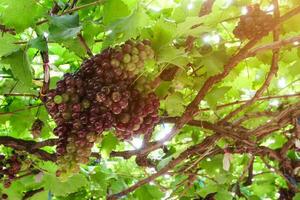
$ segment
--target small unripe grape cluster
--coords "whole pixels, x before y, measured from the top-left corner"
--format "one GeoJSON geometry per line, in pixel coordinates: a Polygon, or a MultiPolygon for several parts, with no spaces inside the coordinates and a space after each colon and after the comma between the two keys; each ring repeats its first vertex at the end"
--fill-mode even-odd
{"type": "Polygon", "coordinates": [[[240,20],[237,26],[234,30],[233,32],[236,37],[242,40],[248,39],[250,40],[255,38],[260,37],[266,36],[275,24],[275,22],[274,18],[270,15],[261,10],[258,4],[256,4],[247,7],[247,14],[240,17],[240,20]]]}
{"type": "Polygon", "coordinates": [[[19,156],[19,155],[14,153],[13,155],[8,158],[7,159],[4,155],[0,155],[0,180],[3,180],[3,184],[5,188],[9,188],[11,184],[11,183],[17,176],[21,169],[22,163],[21,161],[24,159],[23,156],[19,156]]]}
{"type": "Polygon", "coordinates": [[[50,90],[45,99],[45,103],[49,113],[57,124],[54,133],[58,138],[57,147],[58,163],[60,167],[56,175],[75,173],[79,171],[79,163],[88,163],[91,153],[91,149],[96,141],[101,137],[104,130],[115,130],[117,137],[122,140],[128,139],[137,134],[147,134],[151,132],[159,119],[158,115],[159,101],[155,94],[147,92],[137,89],[137,76],[142,69],[145,60],[150,59],[154,57],[154,53],[150,45],[149,41],[135,42],[131,40],[119,46],[106,49],[101,53],[83,62],[79,71],[73,74],[65,74],[63,79],[57,82],[56,89],[50,90]]]}

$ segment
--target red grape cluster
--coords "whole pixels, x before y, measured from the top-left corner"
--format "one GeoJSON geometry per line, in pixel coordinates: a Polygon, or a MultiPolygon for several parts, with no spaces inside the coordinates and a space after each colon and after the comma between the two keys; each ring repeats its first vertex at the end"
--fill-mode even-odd
{"type": "Polygon", "coordinates": [[[274,18],[270,15],[261,10],[258,4],[256,4],[247,7],[247,14],[240,17],[240,20],[237,26],[234,30],[233,32],[236,37],[242,40],[249,39],[253,39],[259,37],[266,36],[275,24],[275,22],[274,18]]]}
{"type": "Polygon", "coordinates": [[[54,130],[54,134],[59,137],[57,145],[58,164],[62,167],[57,174],[65,174],[79,171],[79,163],[88,163],[91,152],[91,149],[95,142],[101,135],[103,131],[114,128],[117,136],[122,140],[131,138],[134,134],[146,134],[152,131],[159,119],[158,115],[159,101],[154,93],[142,93],[137,89],[137,76],[144,65],[144,60],[154,58],[154,53],[150,46],[149,41],[136,42],[129,40],[125,44],[112,48],[108,48],[101,53],[83,62],[79,71],[74,74],[65,74],[64,79],[57,82],[57,86],[55,90],[50,90],[45,99],[47,109],[58,126],[54,130]]]}
{"type": "Polygon", "coordinates": [[[6,158],[4,155],[0,155],[0,181],[2,178],[5,189],[6,188],[9,188],[11,184],[11,182],[15,179],[17,174],[20,172],[22,164],[21,161],[23,158],[17,154],[13,154],[10,158],[6,158]]]}
{"type": "Polygon", "coordinates": [[[155,124],[159,123],[158,111],[159,105],[159,101],[155,94],[149,93],[146,97],[142,97],[137,91],[135,95],[133,92],[132,97],[133,97],[131,102],[127,109],[122,114],[117,117],[116,134],[118,138],[127,139],[134,135],[142,133],[144,134],[148,134],[152,132],[155,124]]]}

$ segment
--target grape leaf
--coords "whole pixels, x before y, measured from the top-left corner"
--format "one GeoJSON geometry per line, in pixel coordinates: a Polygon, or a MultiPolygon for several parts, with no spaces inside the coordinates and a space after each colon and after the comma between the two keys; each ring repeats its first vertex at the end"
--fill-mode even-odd
{"type": "Polygon", "coordinates": [[[56,16],[51,16],[49,19],[49,40],[52,40],[60,42],[64,40],[73,38],[77,36],[77,35],[80,31],[82,27],[79,24],[79,16],[77,13],[72,15],[56,16]]]}
{"type": "Polygon", "coordinates": [[[19,32],[22,31],[27,28],[34,25],[37,18],[41,17],[43,13],[41,8],[38,3],[34,0],[13,0],[15,1],[7,0],[2,0],[1,4],[3,4],[5,8],[4,12],[1,13],[1,18],[4,24],[9,27],[14,28],[19,32]]]}
{"type": "Polygon", "coordinates": [[[163,46],[170,43],[174,37],[174,33],[173,29],[176,28],[174,23],[171,23],[163,19],[159,19],[153,28],[153,36],[152,40],[153,48],[156,50],[158,50],[163,46]]]}
{"type": "Polygon", "coordinates": [[[293,196],[293,200],[300,200],[300,193],[296,193],[294,197],[293,196]]]}
{"type": "Polygon", "coordinates": [[[40,192],[34,195],[29,199],[31,200],[44,200],[48,199],[48,195],[49,191],[43,191],[41,192],[40,192]]]}
{"type": "Polygon", "coordinates": [[[145,24],[150,24],[151,22],[150,18],[149,17],[143,9],[139,7],[140,8],[138,8],[132,12],[132,14],[128,16],[118,20],[111,24],[107,29],[113,31],[111,32],[110,36],[106,42],[106,45],[108,45],[113,41],[108,41],[112,39],[112,38],[118,41],[125,41],[129,39],[134,38],[139,35],[140,31],[145,27],[145,24]],[[118,40],[117,37],[121,37],[118,40]]]}
{"type": "Polygon", "coordinates": [[[300,75],[300,66],[299,68],[300,64],[300,61],[297,61],[296,63],[290,66],[289,67],[289,73],[295,75],[295,76],[300,75]]]}
{"type": "Polygon", "coordinates": [[[150,200],[161,199],[164,195],[165,194],[161,192],[158,187],[154,186],[155,185],[151,185],[147,184],[149,185],[145,185],[139,188],[134,192],[134,196],[135,196],[140,200],[150,200]]]}
{"type": "Polygon", "coordinates": [[[9,55],[10,54],[19,50],[19,46],[13,43],[17,41],[17,39],[15,37],[9,34],[1,34],[0,37],[0,57],[9,55]]]}
{"type": "Polygon", "coordinates": [[[16,52],[11,54],[11,55],[2,58],[2,62],[5,64],[9,64],[13,74],[15,78],[19,80],[21,82],[27,87],[30,87],[32,84],[33,75],[32,74],[31,68],[28,57],[27,52],[22,50],[20,50],[16,52]]]}
{"type": "Polygon", "coordinates": [[[158,57],[157,58],[157,62],[160,63],[170,63],[183,68],[184,67],[188,64],[189,61],[187,56],[183,48],[179,49],[176,49],[170,46],[165,46],[161,48],[160,49],[157,53],[158,57]]]}
{"type": "Polygon", "coordinates": [[[183,99],[182,95],[179,93],[173,93],[173,94],[167,97],[165,101],[167,111],[170,116],[177,116],[182,114],[184,110],[183,99]]]}
{"type": "Polygon", "coordinates": [[[223,66],[226,62],[227,61],[227,57],[224,52],[215,52],[213,53],[208,55],[201,58],[201,63],[206,69],[208,75],[211,76],[215,75],[223,71],[223,66]]]}
{"type": "Polygon", "coordinates": [[[203,26],[196,27],[194,28],[193,26],[201,24],[204,20],[203,19],[205,18],[197,17],[187,17],[184,22],[179,23],[177,26],[176,31],[176,35],[177,37],[184,36],[192,35],[193,36],[198,36],[201,34],[199,33],[209,32],[210,30],[210,28],[203,26]]]}
{"type": "Polygon", "coordinates": [[[80,174],[75,175],[71,177],[65,182],[61,182],[55,175],[49,174],[45,174],[43,178],[43,184],[45,189],[48,190],[49,190],[54,194],[58,196],[65,196],[68,194],[75,192],[80,188],[85,186],[88,184],[87,180],[84,175],[80,174]]]}
{"type": "Polygon", "coordinates": [[[171,82],[169,81],[162,81],[160,85],[157,87],[155,91],[156,95],[157,95],[162,98],[163,97],[165,97],[168,93],[168,91],[171,85],[171,82]]]}
{"type": "MultiPolygon", "coordinates": [[[[228,200],[232,199],[233,196],[232,196],[231,192],[228,191],[224,189],[219,188],[219,189],[216,195],[215,194],[215,199],[217,200],[221,200],[228,199],[228,200]]],[[[223,187],[226,188],[226,187],[227,186],[223,187]]]]}
{"type": "Polygon", "coordinates": [[[222,99],[227,91],[231,89],[231,87],[225,86],[223,87],[214,87],[209,94],[206,95],[205,100],[207,101],[209,105],[212,109],[216,109],[217,104],[218,100],[222,99]]]}
{"type": "Polygon", "coordinates": [[[45,37],[40,36],[34,39],[29,41],[28,45],[32,48],[35,48],[41,51],[46,51],[48,50],[47,46],[47,42],[45,38],[45,37]]]}
{"type": "Polygon", "coordinates": [[[118,141],[116,137],[111,133],[110,133],[105,136],[104,137],[101,144],[101,154],[102,156],[108,158],[110,154],[113,149],[115,148],[118,143],[118,141]]]}
{"type": "Polygon", "coordinates": [[[106,25],[130,14],[130,12],[126,4],[121,0],[109,0],[104,3],[103,12],[103,23],[106,24],[106,25]]]}

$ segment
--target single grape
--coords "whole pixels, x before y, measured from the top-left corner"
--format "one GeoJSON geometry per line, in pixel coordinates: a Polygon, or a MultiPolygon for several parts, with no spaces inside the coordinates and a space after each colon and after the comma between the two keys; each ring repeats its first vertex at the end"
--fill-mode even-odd
{"type": "Polygon", "coordinates": [[[63,101],[63,97],[60,95],[56,95],[54,98],[54,102],[57,104],[61,104],[63,101]]]}

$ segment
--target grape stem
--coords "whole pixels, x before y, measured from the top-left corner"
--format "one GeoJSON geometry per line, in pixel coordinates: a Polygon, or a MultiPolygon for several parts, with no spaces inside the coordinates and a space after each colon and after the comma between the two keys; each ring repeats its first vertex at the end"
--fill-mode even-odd
{"type": "Polygon", "coordinates": [[[86,41],[81,33],[80,32],[77,36],[81,45],[83,46],[89,56],[92,57],[93,55],[93,54],[86,41]]]}
{"type": "Polygon", "coordinates": [[[43,192],[44,190],[44,188],[38,188],[40,189],[31,190],[26,192],[23,197],[22,200],[26,200],[30,198],[36,194],[40,192],[43,192]]]}

